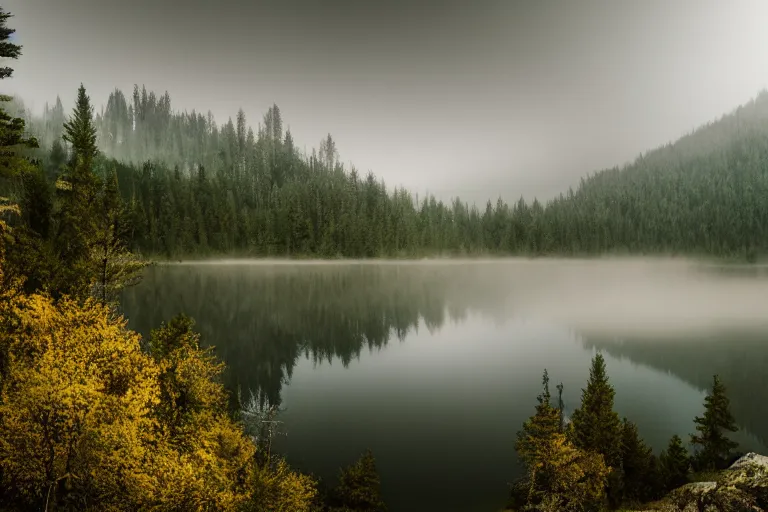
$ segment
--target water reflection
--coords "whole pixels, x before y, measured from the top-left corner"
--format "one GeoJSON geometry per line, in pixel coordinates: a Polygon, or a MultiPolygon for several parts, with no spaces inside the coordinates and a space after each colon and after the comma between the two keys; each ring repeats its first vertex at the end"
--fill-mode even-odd
{"type": "Polygon", "coordinates": [[[261,391],[271,403],[279,402],[281,387],[289,380],[300,357],[307,357],[316,363],[338,359],[345,367],[365,349],[376,349],[386,345],[391,338],[402,340],[422,322],[428,330],[440,329],[448,318],[459,323],[473,310],[504,319],[504,289],[488,286],[493,282],[488,273],[476,268],[457,272],[449,267],[408,265],[296,266],[277,265],[193,266],[157,266],[149,269],[141,285],[128,291],[122,303],[133,328],[145,335],[160,323],[182,312],[194,318],[205,342],[216,347],[217,354],[229,364],[228,387],[261,391]]]}
{"type": "Polygon", "coordinates": [[[768,337],[765,332],[750,330],[702,333],[692,337],[682,336],[647,336],[641,337],[624,335],[618,338],[602,335],[584,336],[585,347],[602,350],[616,357],[622,357],[676,376],[700,390],[711,388],[713,374],[718,373],[726,385],[731,402],[732,411],[739,424],[754,435],[763,443],[768,443],[768,399],[768,337]]]}
{"type": "MultiPolygon", "coordinates": [[[[132,327],[144,334],[181,311],[195,318],[199,332],[227,363],[226,385],[231,389],[254,390],[271,403],[283,402],[286,437],[279,440],[279,448],[294,465],[329,478],[366,448],[374,449],[382,475],[385,496],[392,510],[497,510],[504,504],[507,483],[519,472],[513,450],[515,433],[533,410],[543,367],[547,367],[554,382],[564,382],[567,409],[577,406],[594,349],[607,353],[608,372],[616,389],[616,410],[637,422],[642,436],[658,451],[672,435],[691,432],[713,372],[721,375],[729,388],[736,421],[763,440],[767,440],[765,366],[768,361],[764,332],[753,327],[761,321],[761,310],[741,307],[732,296],[718,312],[721,331],[707,328],[695,336],[663,333],[669,327],[689,327],[697,312],[691,304],[713,311],[720,291],[738,289],[742,300],[753,301],[766,284],[760,276],[728,276],[728,283],[701,277],[674,264],[657,268],[576,262],[555,265],[497,262],[484,264],[204,265],[159,266],[149,270],[142,284],[126,293],[123,303],[132,327]],[[679,304],[688,285],[698,300],[679,304]],[[733,322],[750,324],[752,329],[733,330],[733,322]],[[659,303],[675,289],[675,302],[659,303]]],[[[748,449],[762,449],[762,443],[750,434],[740,433],[739,441],[748,449]]]]}

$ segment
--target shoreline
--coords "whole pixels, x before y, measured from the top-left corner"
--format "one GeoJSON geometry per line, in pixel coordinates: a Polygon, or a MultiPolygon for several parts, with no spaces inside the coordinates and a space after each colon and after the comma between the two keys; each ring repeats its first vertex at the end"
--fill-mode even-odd
{"type": "Polygon", "coordinates": [[[571,264],[599,262],[604,263],[662,263],[691,265],[702,267],[744,269],[768,269],[768,261],[751,263],[738,259],[720,259],[711,257],[676,255],[617,255],[609,254],[590,256],[581,255],[567,256],[552,255],[538,256],[509,255],[503,256],[450,256],[406,257],[348,258],[299,257],[295,256],[282,257],[264,256],[243,256],[222,254],[200,257],[175,258],[159,257],[148,257],[144,260],[154,265],[382,265],[418,265],[431,264],[446,265],[469,264],[507,264],[511,263],[544,264],[555,262],[571,264]]]}

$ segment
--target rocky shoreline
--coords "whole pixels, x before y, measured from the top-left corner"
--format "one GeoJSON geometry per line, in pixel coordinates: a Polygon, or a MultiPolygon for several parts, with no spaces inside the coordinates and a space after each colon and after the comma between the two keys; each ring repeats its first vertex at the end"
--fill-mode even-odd
{"type": "Polygon", "coordinates": [[[638,510],[651,511],[682,512],[755,512],[768,510],[768,457],[754,453],[748,453],[739,459],[727,469],[712,474],[712,480],[689,483],[672,491],[663,499],[645,506],[638,510]]]}

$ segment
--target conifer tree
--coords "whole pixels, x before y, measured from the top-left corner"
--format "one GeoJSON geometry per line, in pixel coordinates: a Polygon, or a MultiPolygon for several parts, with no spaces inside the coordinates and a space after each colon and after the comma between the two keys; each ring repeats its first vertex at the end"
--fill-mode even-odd
{"type": "Polygon", "coordinates": [[[55,139],[51,146],[51,150],[45,163],[46,176],[49,181],[55,183],[66,164],[67,156],[65,151],[59,139],[55,139]]]}
{"type": "Polygon", "coordinates": [[[53,203],[52,192],[43,172],[41,168],[32,168],[22,176],[23,191],[22,206],[23,216],[29,229],[39,237],[44,240],[49,239],[51,216],[53,209],[53,203]]]}
{"type": "Polygon", "coordinates": [[[545,369],[542,380],[543,391],[537,398],[538,402],[535,414],[524,423],[523,428],[518,434],[516,450],[526,467],[525,476],[512,486],[511,505],[516,508],[533,506],[535,510],[579,510],[585,507],[597,505],[603,499],[605,482],[608,471],[602,455],[577,448],[567,437],[562,426],[562,385],[557,386],[559,392],[558,407],[554,407],[551,403],[548,374],[545,369]]]}
{"type": "Polygon", "coordinates": [[[548,482],[547,488],[534,489],[536,492],[530,494],[526,509],[547,512],[600,510],[606,488],[606,478],[609,473],[602,455],[578,449],[561,433],[556,433],[542,448],[540,452],[541,458],[530,468],[532,475],[538,475],[535,480],[548,482]]]}
{"type": "Polygon", "coordinates": [[[690,458],[688,453],[683,445],[682,440],[678,435],[674,435],[670,440],[669,444],[666,450],[661,453],[659,458],[661,475],[665,491],[674,489],[688,483],[689,479],[690,463],[690,458]]]}
{"type": "MultiPolygon", "coordinates": [[[[0,44],[0,57],[16,59],[21,55],[21,46],[9,42],[10,36],[15,33],[15,29],[10,28],[6,26],[7,20],[14,15],[9,12],[5,11],[0,7],[0,40],[3,44],[0,44]]],[[[0,79],[8,78],[12,75],[13,69],[8,67],[0,68],[0,79]]]]}
{"type": "Polygon", "coordinates": [[[548,373],[545,369],[542,380],[542,392],[537,398],[536,413],[524,422],[523,429],[519,432],[515,449],[526,467],[526,475],[512,486],[511,504],[516,507],[536,507],[536,510],[548,510],[577,509],[598,503],[603,498],[605,480],[608,470],[605,465],[602,455],[587,452],[576,447],[568,440],[562,425],[562,384],[557,386],[559,394],[558,407],[554,407],[551,402],[548,373]]]}
{"type": "Polygon", "coordinates": [[[84,87],[81,85],[78,91],[77,104],[70,119],[65,125],[64,140],[71,144],[71,155],[69,164],[63,178],[56,183],[57,194],[60,198],[60,208],[56,215],[57,225],[55,245],[62,264],[60,274],[54,285],[54,295],[67,294],[79,297],[87,296],[93,278],[90,266],[93,240],[96,229],[95,206],[100,182],[93,171],[93,163],[97,153],[96,142],[96,132],[92,118],[92,108],[84,87]]]}
{"type": "Polygon", "coordinates": [[[125,239],[127,235],[125,209],[119,193],[117,175],[113,169],[107,180],[98,201],[97,230],[94,239],[91,257],[94,273],[96,277],[92,294],[105,305],[117,306],[120,292],[127,286],[135,285],[140,279],[142,270],[147,264],[134,255],[126,248],[125,239]]]}
{"type": "Polygon", "coordinates": [[[732,451],[739,444],[727,437],[727,432],[737,432],[738,428],[730,411],[730,401],[726,394],[726,390],[718,375],[714,375],[712,389],[704,400],[705,411],[703,416],[694,418],[697,434],[691,434],[691,442],[696,449],[695,462],[700,469],[718,469],[723,467],[732,451]]]}
{"type": "Polygon", "coordinates": [[[593,359],[587,386],[582,392],[582,398],[580,408],[574,411],[572,417],[572,436],[574,444],[580,449],[590,452],[598,453],[604,456],[605,462],[611,470],[607,493],[608,498],[612,505],[618,505],[621,498],[621,458],[622,426],[618,415],[613,409],[613,403],[615,392],[613,388],[609,383],[604,359],[601,353],[597,353],[593,359]]]}
{"type": "MultiPolygon", "coordinates": [[[[21,217],[23,223],[11,232],[7,225],[3,224],[6,229],[0,230],[0,236],[6,238],[5,243],[14,245],[13,250],[8,252],[8,259],[5,263],[8,275],[13,278],[23,278],[24,287],[37,286],[48,277],[46,259],[46,247],[42,238],[48,235],[51,203],[47,184],[36,166],[31,163],[26,154],[28,149],[38,148],[37,139],[27,136],[25,120],[11,115],[0,105],[0,179],[8,179],[20,186],[21,194],[15,193],[13,187],[0,191],[0,223],[15,217],[21,217]],[[5,190],[9,192],[5,198],[5,190]],[[20,271],[23,265],[24,272],[20,271]]],[[[17,59],[21,54],[21,46],[10,42],[10,36],[16,31],[5,24],[12,15],[0,8],[0,58],[17,59]]],[[[13,68],[3,66],[0,70],[0,80],[12,76],[13,68]]],[[[0,94],[0,103],[11,102],[14,98],[0,94]]]]}
{"type": "Polygon", "coordinates": [[[44,289],[48,284],[58,266],[50,241],[50,224],[53,207],[52,192],[41,168],[32,167],[21,175],[23,190],[20,205],[22,223],[15,227],[12,238],[14,249],[8,255],[8,267],[11,274],[23,281],[23,289],[28,292],[44,289]]]}
{"type": "Polygon", "coordinates": [[[338,504],[333,510],[341,512],[353,511],[358,512],[386,512],[386,507],[381,496],[380,488],[381,484],[372,451],[367,450],[358,461],[342,470],[339,479],[339,483],[334,493],[338,504]]]}
{"type": "Polygon", "coordinates": [[[82,184],[90,183],[93,163],[98,151],[96,143],[97,139],[97,131],[93,121],[93,107],[82,83],[78,90],[76,106],[71,117],[64,125],[64,140],[71,144],[71,164],[74,168],[72,172],[83,180],[82,184]],[[77,174],[83,172],[83,177],[77,174]],[[85,173],[86,169],[89,173],[85,173]]]}
{"type": "Polygon", "coordinates": [[[537,398],[536,413],[524,422],[522,430],[518,434],[515,448],[520,457],[526,465],[530,465],[540,458],[540,452],[545,444],[559,431],[560,419],[558,410],[552,407],[549,386],[549,379],[547,370],[545,368],[542,379],[542,393],[537,398]]]}
{"type": "MultiPolygon", "coordinates": [[[[16,176],[27,170],[32,169],[21,151],[27,148],[37,148],[38,144],[36,139],[26,136],[26,124],[24,119],[11,116],[5,109],[0,106],[0,177],[16,176]]],[[[10,37],[16,30],[7,26],[7,22],[13,15],[0,7],[0,58],[18,59],[21,54],[21,46],[10,42],[10,37]]],[[[13,69],[7,66],[0,67],[0,80],[12,76],[13,69]]],[[[0,102],[10,102],[13,98],[9,96],[0,94],[0,102]]],[[[0,197],[0,206],[4,203],[0,197]]]]}
{"type": "Polygon", "coordinates": [[[624,418],[622,426],[622,449],[623,491],[624,503],[643,503],[653,498],[658,486],[657,467],[657,462],[650,447],[645,444],[639,435],[637,427],[634,423],[624,418]]]}

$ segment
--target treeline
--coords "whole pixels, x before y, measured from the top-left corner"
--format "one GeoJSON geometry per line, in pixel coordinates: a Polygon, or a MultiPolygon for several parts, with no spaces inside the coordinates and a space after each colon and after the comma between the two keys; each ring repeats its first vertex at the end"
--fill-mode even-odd
{"type": "MultiPolygon", "coordinates": [[[[768,156],[768,93],[764,92],[738,110],[672,143],[641,156],[628,166],[604,170],[582,180],[578,187],[546,203],[521,200],[508,204],[500,199],[477,208],[456,198],[447,203],[430,196],[419,198],[400,188],[392,190],[370,173],[364,175],[343,165],[331,135],[309,154],[299,152],[276,104],[270,108],[255,132],[247,126],[244,111],[219,128],[210,114],[173,112],[168,92],[160,96],[136,86],[130,98],[118,89],[108,97],[106,109],[94,119],[99,147],[105,156],[95,165],[102,176],[116,169],[121,193],[131,215],[131,249],[164,257],[215,254],[344,257],[411,256],[430,254],[463,254],[584,255],[602,253],[681,253],[754,259],[767,250],[768,203],[768,176],[762,163],[768,156]]],[[[70,149],[61,143],[64,115],[60,100],[40,118],[31,119],[31,131],[42,143],[37,155],[44,163],[50,183],[59,173],[70,149]]]]}
{"type": "MultiPolygon", "coordinates": [[[[228,412],[227,394],[221,382],[222,364],[202,345],[190,319],[180,315],[143,338],[126,328],[126,322],[118,313],[120,290],[138,280],[143,265],[128,249],[127,211],[119,195],[114,173],[99,175],[94,172],[98,154],[90,100],[81,86],[75,111],[62,125],[62,138],[69,146],[52,188],[44,175],[44,168],[24,158],[39,142],[25,135],[25,121],[0,108],[0,176],[16,196],[0,197],[0,507],[4,510],[162,510],[298,511],[384,511],[375,461],[370,452],[340,472],[338,485],[326,489],[313,477],[292,470],[281,457],[270,452],[271,430],[265,423],[267,416],[246,408],[234,417],[228,412]]],[[[22,49],[9,41],[8,14],[0,9],[0,58],[19,58],[22,49]]],[[[10,77],[12,69],[5,67],[0,78],[10,77]]]]}
{"type": "MultiPolygon", "coordinates": [[[[668,492],[690,482],[694,472],[724,469],[734,458],[733,451],[738,445],[728,437],[728,433],[737,431],[725,388],[716,374],[713,379],[712,388],[705,399],[703,416],[695,418],[696,432],[689,437],[695,453],[689,454],[678,435],[672,437],[667,448],[657,457],[640,437],[636,425],[626,418],[621,419],[613,409],[614,391],[607,376],[604,358],[599,352],[593,359],[587,387],[582,390],[581,406],[573,412],[570,422],[564,417],[562,397],[563,385],[558,385],[558,401],[554,400],[550,394],[548,373],[544,371],[542,392],[539,396],[535,414],[527,420],[518,434],[516,450],[525,466],[525,475],[513,485],[508,510],[527,510],[545,512],[618,509],[624,507],[632,507],[659,499],[668,492]]],[[[713,505],[721,505],[722,496],[714,493],[700,498],[699,511],[713,505]]]]}

